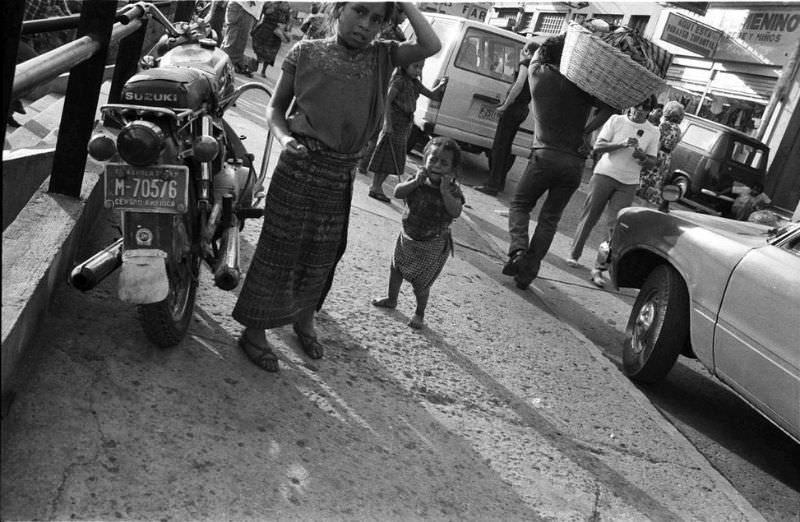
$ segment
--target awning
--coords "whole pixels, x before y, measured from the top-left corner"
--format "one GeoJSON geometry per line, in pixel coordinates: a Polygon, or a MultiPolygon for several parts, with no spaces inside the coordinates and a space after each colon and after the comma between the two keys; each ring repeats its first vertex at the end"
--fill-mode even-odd
{"type": "MultiPolygon", "coordinates": [[[[735,73],[724,71],[717,71],[709,89],[710,96],[717,95],[749,101],[761,104],[767,104],[774,90],[777,78],[743,73],[735,73]]],[[[711,72],[707,69],[702,69],[672,64],[669,69],[667,76],[667,84],[676,88],[698,94],[702,93],[706,88],[711,72]]]]}

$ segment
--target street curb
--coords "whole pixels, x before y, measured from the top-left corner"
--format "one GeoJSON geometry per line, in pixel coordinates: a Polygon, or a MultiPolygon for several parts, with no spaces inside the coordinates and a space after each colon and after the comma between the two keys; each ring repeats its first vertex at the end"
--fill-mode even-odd
{"type": "Polygon", "coordinates": [[[0,390],[4,396],[12,389],[12,383],[19,361],[36,333],[38,324],[45,316],[54,290],[64,282],[73,264],[75,253],[83,237],[87,235],[101,209],[103,196],[101,180],[102,166],[88,160],[79,198],[48,192],[49,175],[31,199],[3,232],[2,275],[3,284],[2,309],[2,368],[0,390]]]}
{"type": "MultiPolygon", "coordinates": [[[[648,411],[652,420],[670,437],[686,456],[692,460],[692,464],[702,471],[725,496],[751,521],[766,521],[763,517],[703,455],[689,441],[682,433],[661,414],[643,392],[628,379],[621,374],[618,367],[611,362],[603,353],[601,349],[580,331],[567,321],[559,317],[555,311],[555,307],[550,306],[544,293],[536,291],[537,295],[552,313],[560,320],[563,327],[568,330],[580,340],[591,356],[606,372],[639,406],[641,410],[648,411]]],[[[506,253],[502,251],[491,237],[480,229],[475,222],[463,212],[461,217],[472,231],[488,244],[501,259],[505,259],[506,253]]]]}

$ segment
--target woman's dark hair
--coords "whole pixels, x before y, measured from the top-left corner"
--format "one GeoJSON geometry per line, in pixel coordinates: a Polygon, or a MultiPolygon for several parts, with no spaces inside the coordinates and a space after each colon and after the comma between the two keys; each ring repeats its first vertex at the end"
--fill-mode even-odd
{"type": "Polygon", "coordinates": [[[456,141],[451,138],[439,136],[431,139],[425,146],[423,150],[423,157],[427,156],[431,149],[438,147],[445,151],[449,151],[452,153],[453,167],[455,169],[460,166],[461,160],[461,150],[456,141]]]}
{"type": "Polygon", "coordinates": [[[546,39],[541,45],[538,50],[539,54],[539,61],[544,64],[549,64],[558,67],[560,63],[564,45],[566,34],[561,34],[556,36],[552,36],[546,39]]]}

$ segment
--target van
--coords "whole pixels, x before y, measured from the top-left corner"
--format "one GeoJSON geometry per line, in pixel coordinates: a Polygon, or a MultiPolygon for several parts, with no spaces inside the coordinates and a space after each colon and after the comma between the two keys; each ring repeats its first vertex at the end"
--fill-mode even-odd
{"type": "MultiPolygon", "coordinates": [[[[443,98],[440,102],[422,96],[418,98],[412,131],[409,140],[409,150],[417,143],[433,136],[443,136],[455,139],[466,152],[490,154],[499,116],[495,109],[502,102],[514,79],[514,72],[519,63],[521,51],[526,41],[525,37],[511,31],[461,17],[423,12],[443,45],[437,54],[426,59],[422,73],[422,79],[426,85],[433,85],[436,79],[449,78],[443,98]]],[[[533,117],[529,114],[517,133],[512,146],[512,155],[530,158],[533,140],[533,117]]],[[[408,39],[413,37],[413,29],[407,22],[404,31],[408,39]]]]}
{"type": "Polygon", "coordinates": [[[725,215],[738,191],[757,185],[763,186],[765,181],[769,151],[768,146],[756,139],[740,131],[700,117],[686,114],[681,125],[682,137],[671,154],[669,183],[680,187],[684,200],[702,204],[725,215]]]}

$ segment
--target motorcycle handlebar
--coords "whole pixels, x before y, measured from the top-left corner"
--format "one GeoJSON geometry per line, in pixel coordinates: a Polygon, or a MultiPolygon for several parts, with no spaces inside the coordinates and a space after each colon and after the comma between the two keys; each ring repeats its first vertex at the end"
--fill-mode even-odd
{"type": "MultiPolygon", "coordinates": [[[[126,6],[117,13],[116,20],[124,25],[126,25],[132,21],[143,17],[149,14],[161,24],[169,35],[173,37],[180,36],[180,32],[160,10],[157,5],[165,5],[164,2],[151,3],[149,2],[137,2],[137,3],[126,6]]],[[[167,1],[166,5],[170,4],[167,1]]]]}

